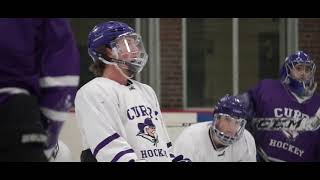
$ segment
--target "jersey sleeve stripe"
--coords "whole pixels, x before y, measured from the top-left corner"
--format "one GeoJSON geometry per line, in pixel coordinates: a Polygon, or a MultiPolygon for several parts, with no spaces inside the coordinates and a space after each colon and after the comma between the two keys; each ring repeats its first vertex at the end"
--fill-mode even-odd
{"type": "Polygon", "coordinates": [[[53,87],[49,88],[42,88],[41,91],[42,95],[39,101],[40,106],[43,107],[44,107],[58,111],[65,112],[69,112],[70,110],[74,105],[74,101],[76,92],[77,92],[77,88],[75,87],[53,87]]]}
{"type": "Polygon", "coordinates": [[[115,162],[120,159],[120,158],[126,154],[135,152],[132,150],[134,149],[127,149],[129,150],[125,150],[118,153],[111,161],[111,162],[115,162]]]}
{"type": "Polygon", "coordinates": [[[45,116],[49,119],[57,121],[66,121],[70,119],[71,119],[72,115],[72,113],[68,112],[57,111],[55,110],[43,107],[40,108],[44,116],[45,116]]]}
{"type": "Polygon", "coordinates": [[[114,133],[114,134],[108,137],[98,144],[94,150],[94,153],[93,154],[95,158],[96,156],[101,149],[114,140],[120,137],[120,135],[116,133],[114,133]]]}
{"type": "Polygon", "coordinates": [[[28,90],[20,88],[14,87],[8,87],[6,88],[0,88],[0,93],[4,93],[15,94],[28,94],[28,95],[30,94],[28,90]]]}
{"type": "Polygon", "coordinates": [[[40,87],[44,88],[55,87],[59,87],[74,86],[78,86],[79,78],[79,76],[66,75],[68,76],[64,76],[50,77],[49,76],[41,78],[40,81],[40,87]]]}

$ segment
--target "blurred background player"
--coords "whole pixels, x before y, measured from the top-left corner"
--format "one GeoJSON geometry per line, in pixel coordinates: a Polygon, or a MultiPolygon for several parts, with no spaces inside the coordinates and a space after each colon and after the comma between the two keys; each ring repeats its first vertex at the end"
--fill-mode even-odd
{"type": "Polygon", "coordinates": [[[320,132],[319,128],[320,114],[320,96],[315,93],[317,85],[314,78],[316,69],[316,65],[309,55],[301,51],[299,51],[288,56],[282,66],[280,74],[281,80],[273,80],[269,79],[263,80],[256,86],[240,96],[246,99],[253,117],[258,118],[269,118],[268,121],[257,123],[257,126],[253,126],[253,122],[248,124],[255,139],[257,145],[258,161],[320,161],[320,132]],[[289,118],[287,122],[289,122],[295,127],[299,127],[310,122],[315,122],[314,129],[302,130],[288,129],[286,125],[280,124],[287,121],[279,121],[279,118],[289,118]],[[305,123],[290,122],[294,118],[306,120],[305,123]],[[265,128],[261,127],[271,124],[273,118],[275,120],[272,125],[265,128]],[[274,130],[276,128],[279,130],[274,130]]]}
{"type": "Polygon", "coordinates": [[[76,118],[82,135],[83,145],[83,150],[81,154],[81,161],[100,161],[104,162],[131,161],[171,161],[169,150],[171,143],[165,126],[162,117],[159,104],[154,90],[149,86],[133,80],[134,75],[140,72],[147,62],[148,58],[141,36],[125,23],[113,21],[109,21],[97,25],[89,32],[88,39],[88,52],[94,63],[90,68],[97,77],[86,84],[77,92],[75,103],[76,118]]]}
{"type": "Polygon", "coordinates": [[[214,109],[213,122],[203,122],[192,125],[184,130],[177,139],[174,144],[174,154],[183,154],[194,162],[236,162],[243,161],[256,162],[256,151],[255,142],[252,136],[245,128],[247,115],[245,105],[237,97],[226,95],[220,99],[214,109]]]}
{"type": "Polygon", "coordinates": [[[0,151],[0,161],[48,161],[57,142],[63,123],[68,117],[66,114],[73,105],[73,102],[77,88],[79,79],[80,64],[79,55],[71,29],[68,22],[64,19],[54,19],[31,18],[27,19],[3,18],[0,21],[0,53],[1,57],[0,74],[0,113],[1,117],[0,124],[0,136],[1,140],[0,151]],[[46,149],[47,157],[42,153],[46,149]]]}

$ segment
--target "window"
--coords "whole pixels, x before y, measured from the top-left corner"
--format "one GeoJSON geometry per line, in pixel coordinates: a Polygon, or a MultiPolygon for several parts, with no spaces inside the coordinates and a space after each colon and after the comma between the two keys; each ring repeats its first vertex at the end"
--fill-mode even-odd
{"type": "Polygon", "coordinates": [[[187,107],[212,107],[213,104],[218,98],[227,93],[232,93],[232,19],[228,18],[206,19],[200,19],[186,19],[186,41],[187,45],[186,49],[187,87],[187,107]]]}
{"type": "Polygon", "coordinates": [[[212,105],[221,97],[226,94],[241,93],[253,86],[262,79],[267,78],[278,78],[279,67],[291,47],[296,47],[297,40],[287,41],[296,36],[296,32],[287,33],[288,29],[295,22],[291,19],[271,18],[199,18],[197,19],[186,19],[185,24],[186,41],[185,50],[186,82],[184,82],[186,87],[185,100],[186,108],[212,108],[212,105]],[[239,67],[233,67],[233,62],[238,62],[234,64],[239,67]],[[237,78],[237,83],[232,82],[237,78]],[[236,56],[232,56],[235,51],[236,56]],[[235,83],[236,88],[232,87],[235,83]]]}
{"type": "Polygon", "coordinates": [[[279,67],[282,61],[282,57],[280,57],[280,50],[284,50],[284,46],[280,47],[280,44],[284,44],[283,42],[279,42],[283,39],[281,35],[279,29],[284,29],[280,25],[285,26],[281,23],[279,18],[240,18],[239,21],[239,91],[240,93],[245,91],[249,88],[257,83],[261,80],[266,78],[277,79],[279,78],[279,67]]]}

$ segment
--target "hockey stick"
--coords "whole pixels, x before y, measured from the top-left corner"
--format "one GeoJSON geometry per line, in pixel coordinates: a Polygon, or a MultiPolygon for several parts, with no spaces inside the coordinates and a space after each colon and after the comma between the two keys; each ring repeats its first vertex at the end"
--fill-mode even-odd
{"type": "Polygon", "coordinates": [[[282,130],[297,131],[316,131],[320,126],[320,118],[316,116],[308,118],[300,118],[284,117],[280,117],[260,118],[253,118],[252,123],[253,127],[257,129],[257,130],[276,131],[282,130]]]}
{"type": "Polygon", "coordinates": [[[167,122],[166,125],[166,126],[171,128],[172,127],[187,127],[192,125],[193,124],[198,123],[196,122],[187,122],[183,123],[179,122],[174,123],[170,122],[172,123],[167,122]]]}

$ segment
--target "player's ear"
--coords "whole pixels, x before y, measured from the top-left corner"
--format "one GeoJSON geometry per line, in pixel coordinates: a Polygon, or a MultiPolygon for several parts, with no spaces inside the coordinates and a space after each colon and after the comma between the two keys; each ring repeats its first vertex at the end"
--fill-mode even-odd
{"type": "Polygon", "coordinates": [[[113,55],[114,57],[113,52],[110,48],[106,48],[106,55],[110,58],[114,58],[113,55]]]}
{"type": "Polygon", "coordinates": [[[96,49],[96,51],[101,54],[102,54],[105,59],[108,59],[112,57],[112,50],[106,46],[102,46],[96,49]]]}

